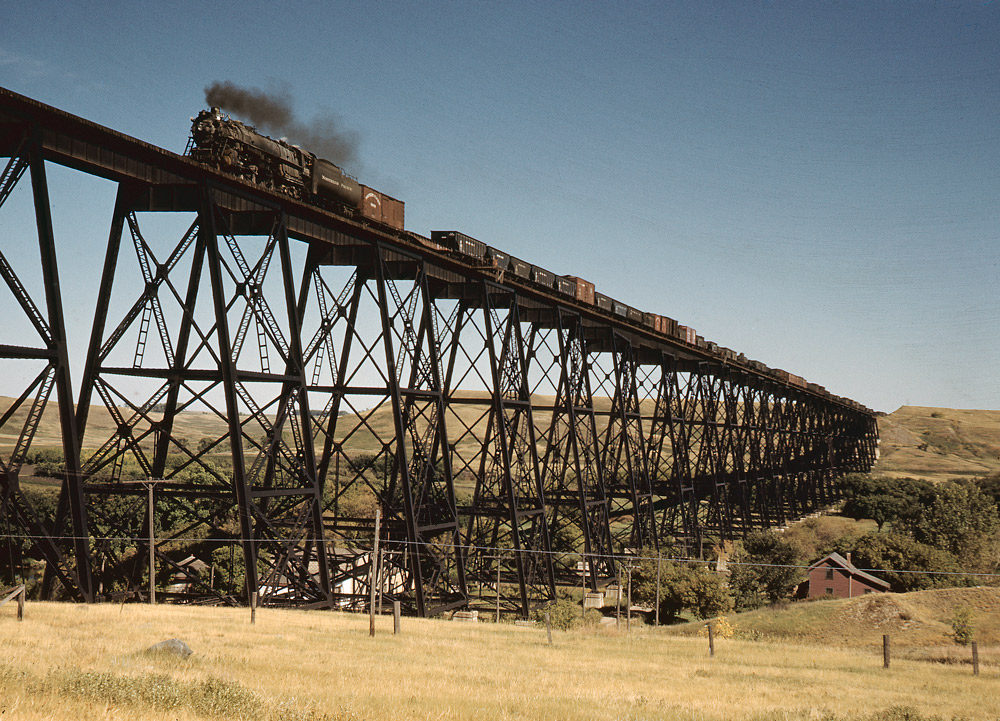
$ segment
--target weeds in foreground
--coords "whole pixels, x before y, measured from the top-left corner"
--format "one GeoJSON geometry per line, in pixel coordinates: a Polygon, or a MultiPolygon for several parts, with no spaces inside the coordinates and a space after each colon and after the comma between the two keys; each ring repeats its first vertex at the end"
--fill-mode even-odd
{"type": "MultiPolygon", "coordinates": [[[[870,717],[871,721],[944,721],[942,716],[935,715],[927,715],[921,714],[918,710],[908,706],[893,706],[881,711],[875,713],[870,717]]],[[[963,717],[953,717],[950,721],[964,721],[963,717]]]]}
{"type": "Polygon", "coordinates": [[[0,686],[12,682],[32,693],[52,693],[119,706],[131,706],[138,709],[154,708],[160,711],[187,710],[202,716],[247,721],[332,721],[337,718],[312,708],[297,708],[287,702],[277,703],[237,683],[215,678],[189,682],[180,682],[165,674],[151,673],[132,675],[95,671],[52,671],[43,677],[32,677],[26,672],[0,666],[0,686]]]}

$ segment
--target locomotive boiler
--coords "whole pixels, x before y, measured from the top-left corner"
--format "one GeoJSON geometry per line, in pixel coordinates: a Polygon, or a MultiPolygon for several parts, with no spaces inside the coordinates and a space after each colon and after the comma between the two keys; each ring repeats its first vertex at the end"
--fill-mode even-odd
{"type": "Polygon", "coordinates": [[[287,142],[262,135],[254,127],[232,119],[218,108],[201,111],[192,121],[192,129],[187,154],[195,160],[256,184],[322,207],[350,214],[358,211],[363,217],[399,230],[404,228],[404,202],[359,183],[335,164],[287,142]]]}

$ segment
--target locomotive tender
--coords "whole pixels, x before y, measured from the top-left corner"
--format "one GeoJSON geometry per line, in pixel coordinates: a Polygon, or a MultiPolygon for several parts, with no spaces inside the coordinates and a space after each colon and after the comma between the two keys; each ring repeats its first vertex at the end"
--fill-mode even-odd
{"type": "Polygon", "coordinates": [[[232,119],[218,108],[201,111],[192,121],[191,139],[186,152],[191,158],[248,181],[316,205],[333,207],[341,212],[357,210],[363,217],[403,231],[404,203],[357,182],[333,163],[289,143],[262,135],[254,127],[232,119]]]}

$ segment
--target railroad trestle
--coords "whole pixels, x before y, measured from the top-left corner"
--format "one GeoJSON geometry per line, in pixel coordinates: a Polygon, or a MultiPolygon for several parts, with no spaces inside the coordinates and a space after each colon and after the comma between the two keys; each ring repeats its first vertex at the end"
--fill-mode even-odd
{"type": "Polygon", "coordinates": [[[620,559],[638,555],[703,556],[711,546],[800,517],[837,500],[837,476],[870,470],[878,448],[874,413],[854,403],[785,382],[761,370],[652,333],[629,319],[439,249],[418,236],[309,206],[5,91],[0,94],[0,156],[9,158],[0,180],[0,214],[14,192],[30,192],[42,277],[40,294],[7,259],[14,233],[0,237],[0,273],[24,318],[0,331],[0,360],[32,367],[20,393],[0,416],[0,450],[0,581],[43,561],[42,596],[91,601],[145,588],[150,552],[166,599],[207,603],[246,604],[252,592],[264,605],[363,608],[374,576],[384,596],[423,616],[463,607],[499,608],[522,617],[554,598],[560,584],[597,590],[617,577],[620,559]],[[118,184],[101,278],[95,279],[96,311],[74,398],[46,166],[55,162],[118,184]],[[51,519],[33,507],[18,478],[49,402],[55,407],[64,462],[58,505],[51,519]],[[135,479],[154,479],[156,526],[150,530],[146,491],[135,479]],[[372,555],[375,508],[381,509],[381,555],[372,555]]]}

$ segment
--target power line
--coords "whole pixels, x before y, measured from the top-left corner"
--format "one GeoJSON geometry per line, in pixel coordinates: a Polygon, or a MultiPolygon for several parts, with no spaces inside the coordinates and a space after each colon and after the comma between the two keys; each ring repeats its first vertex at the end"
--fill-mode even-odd
{"type": "MultiPolygon", "coordinates": [[[[484,551],[492,554],[490,558],[505,555],[551,555],[555,557],[578,557],[584,560],[607,560],[619,562],[632,561],[666,561],[671,563],[709,566],[716,562],[688,558],[630,554],[588,554],[576,551],[555,551],[533,550],[440,542],[432,544],[420,543],[403,539],[381,539],[380,544],[399,547],[432,545],[436,548],[457,549],[461,552],[484,551]]],[[[327,545],[345,540],[359,552],[373,552],[372,542],[367,539],[317,539],[313,538],[281,539],[225,537],[180,536],[164,539],[156,545],[161,546],[174,542],[199,542],[237,544],[248,541],[258,544],[287,544],[291,539],[296,543],[307,543],[315,545],[327,545]]],[[[90,540],[94,542],[148,542],[148,538],[135,536],[47,536],[27,534],[0,534],[0,538],[9,539],[32,540],[46,539],[69,542],[80,540],[90,540]]],[[[920,575],[953,576],[1000,579],[1000,573],[988,573],[969,571],[938,571],[882,568],[856,568],[856,570],[871,573],[890,573],[920,575]]],[[[725,561],[726,565],[753,568],[782,568],[808,570],[812,564],[781,564],[735,561],[725,561]]]]}

